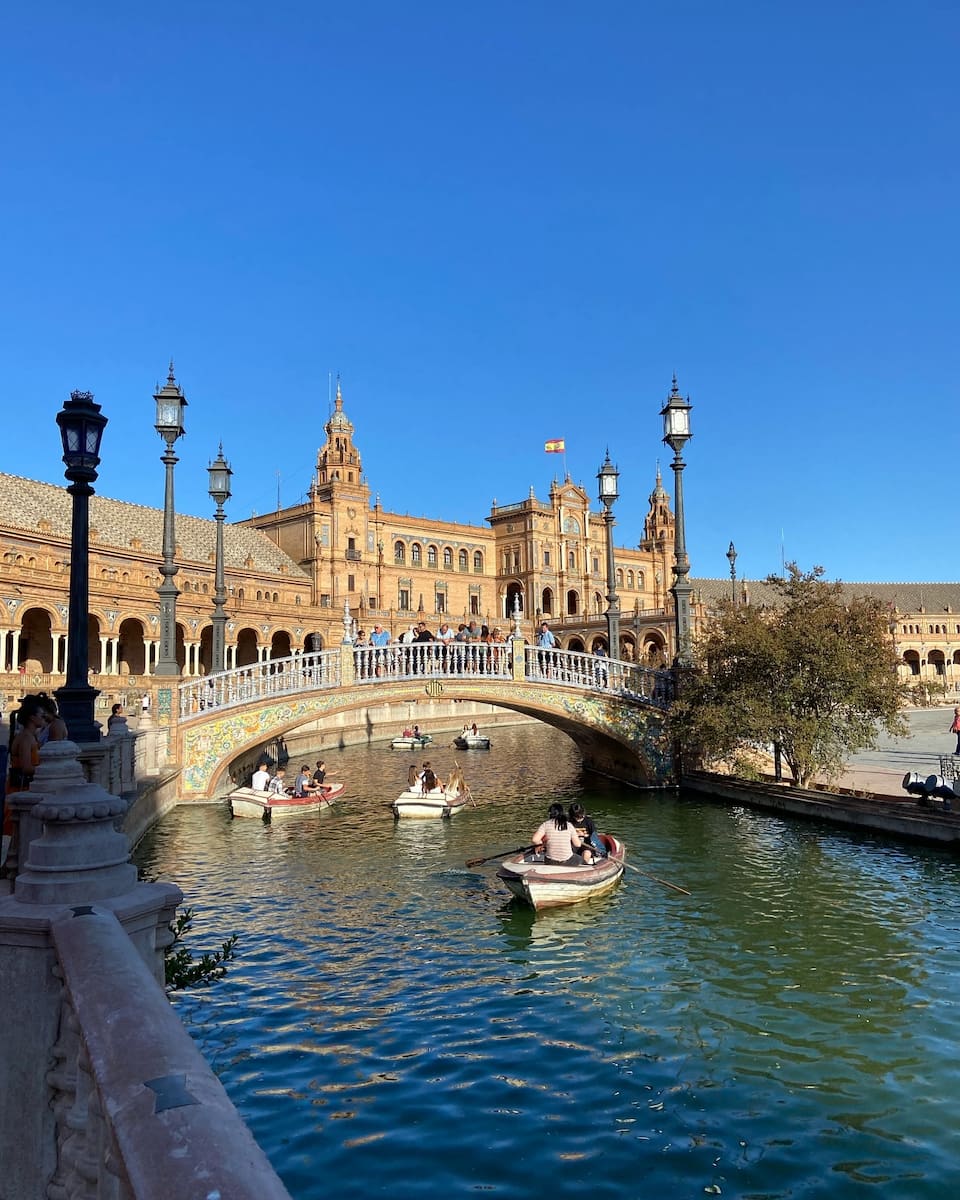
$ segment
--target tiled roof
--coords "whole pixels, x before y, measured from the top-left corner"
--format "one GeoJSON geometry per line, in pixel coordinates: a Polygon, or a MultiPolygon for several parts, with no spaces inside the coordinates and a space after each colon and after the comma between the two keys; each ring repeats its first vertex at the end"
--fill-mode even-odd
{"type": "MultiPolygon", "coordinates": [[[[72,498],[64,487],[0,473],[0,522],[6,528],[37,534],[43,520],[49,523],[48,535],[69,540],[71,532],[72,498]]],[[[94,495],[90,504],[91,546],[131,550],[132,539],[139,539],[138,555],[160,559],[162,555],[163,510],[94,495]]],[[[304,577],[307,573],[258,530],[245,526],[224,525],[224,562],[227,569],[245,569],[248,558],[252,560],[252,569],[262,573],[278,572],[283,565],[289,577],[304,577]]],[[[176,542],[180,549],[178,561],[209,565],[214,550],[216,521],[177,514],[175,528],[176,542]]]]}
{"type": "MultiPolygon", "coordinates": [[[[916,613],[922,610],[928,613],[949,612],[960,613],[960,582],[931,583],[927,582],[885,583],[853,582],[842,581],[844,594],[851,597],[862,595],[874,596],[891,605],[900,613],[916,613]]],[[[731,599],[731,579],[691,579],[695,597],[709,608],[722,599],[731,599]]],[[[737,579],[737,596],[742,596],[745,587],[750,604],[771,606],[778,604],[778,593],[770,584],[759,581],[737,579]]]]}

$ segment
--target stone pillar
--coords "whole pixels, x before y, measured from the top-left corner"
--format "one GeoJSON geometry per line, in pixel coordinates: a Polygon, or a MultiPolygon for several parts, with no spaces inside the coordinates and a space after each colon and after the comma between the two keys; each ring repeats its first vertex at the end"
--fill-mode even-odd
{"type": "Polygon", "coordinates": [[[69,642],[67,635],[56,633],[52,635],[53,650],[52,659],[52,669],[53,673],[62,673],[61,662],[65,663],[68,654],[69,642]],[[61,647],[62,649],[62,660],[61,657],[61,647]]]}
{"type": "Polygon", "coordinates": [[[120,662],[119,650],[120,640],[118,636],[110,638],[110,647],[111,673],[115,675],[119,675],[119,660],[120,662]]]}
{"type": "Polygon", "coordinates": [[[100,648],[100,659],[99,668],[100,672],[107,674],[111,673],[109,669],[108,649],[107,646],[109,640],[108,635],[102,634],[99,636],[100,648]]]}
{"type": "Polygon", "coordinates": [[[17,671],[19,656],[19,650],[20,630],[17,628],[11,631],[12,642],[11,651],[11,670],[17,671]]]}

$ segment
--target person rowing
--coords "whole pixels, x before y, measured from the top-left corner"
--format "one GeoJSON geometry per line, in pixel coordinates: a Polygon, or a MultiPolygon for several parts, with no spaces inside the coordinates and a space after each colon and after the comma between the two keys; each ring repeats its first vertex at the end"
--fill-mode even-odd
{"type": "Polygon", "coordinates": [[[593,863],[593,854],[589,847],[585,845],[572,823],[568,821],[563,805],[559,803],[554,803],[549,806],[547,820],[540,825],[531,838],[535,853],[543,853],[544,863],[549,865],[576,866],[593,863]]]}

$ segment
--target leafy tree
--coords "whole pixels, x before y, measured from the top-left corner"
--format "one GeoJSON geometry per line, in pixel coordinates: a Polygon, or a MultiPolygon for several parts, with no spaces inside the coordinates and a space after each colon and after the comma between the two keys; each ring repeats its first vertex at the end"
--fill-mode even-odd
{"type": "Polygon", "coordinates": [[[826,582],[820,566],[804,574],[791,562],[786,579],[773,576],[766,581],[779,593],[779,602],[768,609],[724,603],[695,647],[695,669],[685,678],[672,713],[672,727],[687,752],[706,759],[722,759],[750,748],[778,745],[796,783],[803,786],[815,775],[837,778],[847,753],[874,746],[880,727],[897,737],[908,732],[900,712],[908,691],[898,680],[887,611],[880,600],[867,596],[847,597],[840,582],[826,582]]]}
{"type": "Polygon", "coordinates": [[[194,910],[187,908],[177,914],[170,927],[175,939],[165,951],[165,981],[168,992],[198,986],[209,986],[212,982],[222,979],[227,973],[227,965],[235,956],[235,947],[238,935],[234,934],[221,944],[221,948],[211,953],[204,953],[199,959],[195,959],[191,950],[182,941],[192,927],[194,910]]]}

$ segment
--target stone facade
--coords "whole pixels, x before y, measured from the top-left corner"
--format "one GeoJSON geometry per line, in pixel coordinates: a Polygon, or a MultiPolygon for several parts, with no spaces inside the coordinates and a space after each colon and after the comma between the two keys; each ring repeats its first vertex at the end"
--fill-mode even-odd
{"type": "MultiPolygon", "coordinates": [[[[447,522],[387,511],[371,492],[339,387],[304,503],[224,527],[228,669],[340,644],[345,606],[357,632],[369,633],[377,620],[396,637],[421,618],[435,630],[444,619],[452,626],[471,620],[507,631],[516,602],[528,636],[539,618],[548,618],[564,649],[582,650],[606,641],[605,530],[588,494],[568,477],[551,485],[546,501],[531,494],[518,504],[494,505],[484,524],[447,522]]],[[[66,664],[71,507],[66,488],[0,473],[0,675],[6,696],[60,685],[66,664]]],[[[158,655],[163,511],[95,495],[90,504],[90,575],[88,659],[102,709],[116,698],[131,706],[156,687],[153,672],[158,655]]],[[[672,625],[668,592],[673,549],[673,516],[658,473],[640,544],[615,550],[623,657],[659,665],[671,657],[672,625]]],[[[215,558],[215,521],[180,515],[176,516],[177,656],[183,676],[196,676],[210,669],[215,558]]]]}
{"type": "MultiPolygon", "coordinates": [[[[606,641],[605,529],[595,500],[569,478],[554,479],[544,500],[531,491],[519,503],[494,504],[482,524],[449,522],[388,511],[371,491],[339,386],[304,503],[224,526],[224,556],[227,591],[226,666],[238,667],[340,644],[346,607],[356,632],[368,634],[378,621],[395,637],[422,618],[432,628],[471,620],[506,631],[516,603],[520,609],[524,635],[530,638],[539,619],[548,619],[564,650],[589,650],[606,641]]],[[[7,701],[27,690],[52,689],[63,683],[67,644],[71,499],[63,487],[0,473],[0,685],[7,701]]],[[[158,656],[163,510],[94,495],[90,507],[90,586],[88,658],[103,714],[116,699],[132,707],[155,688],[154,668],[158,656]]],[[[675,528],[670,502],[658,469],[642,533],[636,546],[614,549],[623,658],[654,666],[670,662],[675,651],[671,586],[675,528]]],[[[943,683],[952,693],[960,682],[960,584],[851,584],[850,590],[880,595],[889,605],[904,677],[918,683],[943,683]]],[[[211,668],[216,522],[178,514],[176,519],[177,659],[184,677],[202,675],[211,668]]],[[[693,579],[693,630],[719,598],[730,596],[731,581],[693,579]]],[[[738,584],[741,600],[757,603],[768,601],[763,583],[738,584]]]]}

